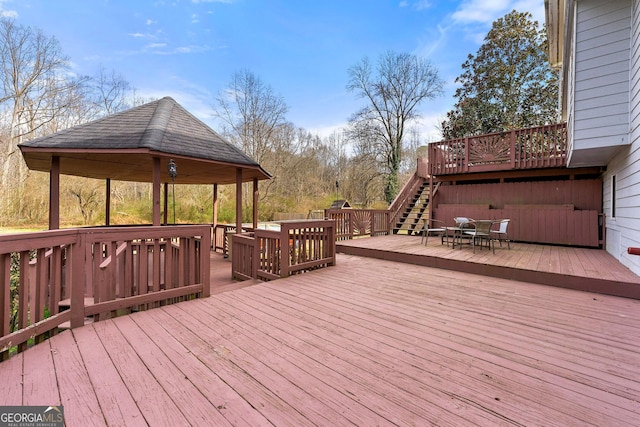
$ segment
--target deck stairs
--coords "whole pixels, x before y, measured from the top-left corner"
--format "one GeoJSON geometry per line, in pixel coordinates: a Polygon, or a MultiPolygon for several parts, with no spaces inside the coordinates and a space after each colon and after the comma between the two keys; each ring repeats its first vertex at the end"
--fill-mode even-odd
{"type": "Polygon", "coordinates": [[[429,217],[429,212],[430,190],[428,181],[425,180],[416,191],[412,198],[405,209],[398,219],[393,229],[393,234],[418,235],[423,227],[424,223],[429,217]]]}

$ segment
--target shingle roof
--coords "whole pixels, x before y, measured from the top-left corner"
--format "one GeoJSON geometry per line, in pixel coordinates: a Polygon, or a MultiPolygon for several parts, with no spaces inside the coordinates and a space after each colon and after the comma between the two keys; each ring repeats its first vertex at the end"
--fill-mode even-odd
{"type": "Polygon", "coordinates": [[[256,162],[186,110],[169,96],[159,100],[91,122],[23,143],[19,145],[29,169],[49,172],[52,156],[60,156],[61,174],[145,182],[151,182],[153,158],[160,158],[164,173],[170,157],[178,164],[178,177],[175,182],[190,183],[236,183],[236,169],[241,167],[243,180],[267,179],[271,176],[256,162]]]}

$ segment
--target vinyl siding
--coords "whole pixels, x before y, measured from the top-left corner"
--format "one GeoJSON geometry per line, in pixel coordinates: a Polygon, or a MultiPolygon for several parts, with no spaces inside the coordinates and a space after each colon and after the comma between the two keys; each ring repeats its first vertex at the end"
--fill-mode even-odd
{"type": "MultiPolygon", "coordinates": [[[[631,17],[631,0],[603,2],[599,0],[585,0],[577,2],[574,52],[575,56],[573,93],[573,149],[577,150],[627,145],[629,141],[629,81],[631,17]]],[[[603,166],[609,159],[605,158],[601,160],[603,166]]]]}
{"type": "Polygon", "coordinates": [[[605,214],[607,218],[607,234],[606,245],[607,251],[636,273],[640,275],[640,256],[627,255],[627,247],[640,247],[640,29],[640,0],[633,0],[629,8],[632,23],[630,33],[629,53],[630,57],[629,64],[628,109],[629,125],[628,136],[630,144],[622,148],[607,165],[607,170],[603,177],[603,205],[605,214]],[[611,178],[616,175],[616,217],[611,219],[611,178]]]}

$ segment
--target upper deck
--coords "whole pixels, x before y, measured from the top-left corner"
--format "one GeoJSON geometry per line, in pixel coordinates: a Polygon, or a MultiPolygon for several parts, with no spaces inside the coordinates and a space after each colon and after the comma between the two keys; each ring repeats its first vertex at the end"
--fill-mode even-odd
{"type": "Polygon", "coordinates": [[[467,137],[437,142],[429,144],[428,153],[429,162],[428,173],[434,176],[467,173],[565,167],[567,163],[567,139],[566,124],[557,124],[467,137]]]}

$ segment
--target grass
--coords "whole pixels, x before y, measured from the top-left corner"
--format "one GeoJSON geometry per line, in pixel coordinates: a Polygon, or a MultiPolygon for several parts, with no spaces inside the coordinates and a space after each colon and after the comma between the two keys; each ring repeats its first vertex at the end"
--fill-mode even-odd
{"type": "Polygon", "coordinates": [[[24,228],[4,227],[0,227],[0,234],[11,234],[29,232],[33,232],[42,231],[45,229],[39,228],[24,228]]]}

